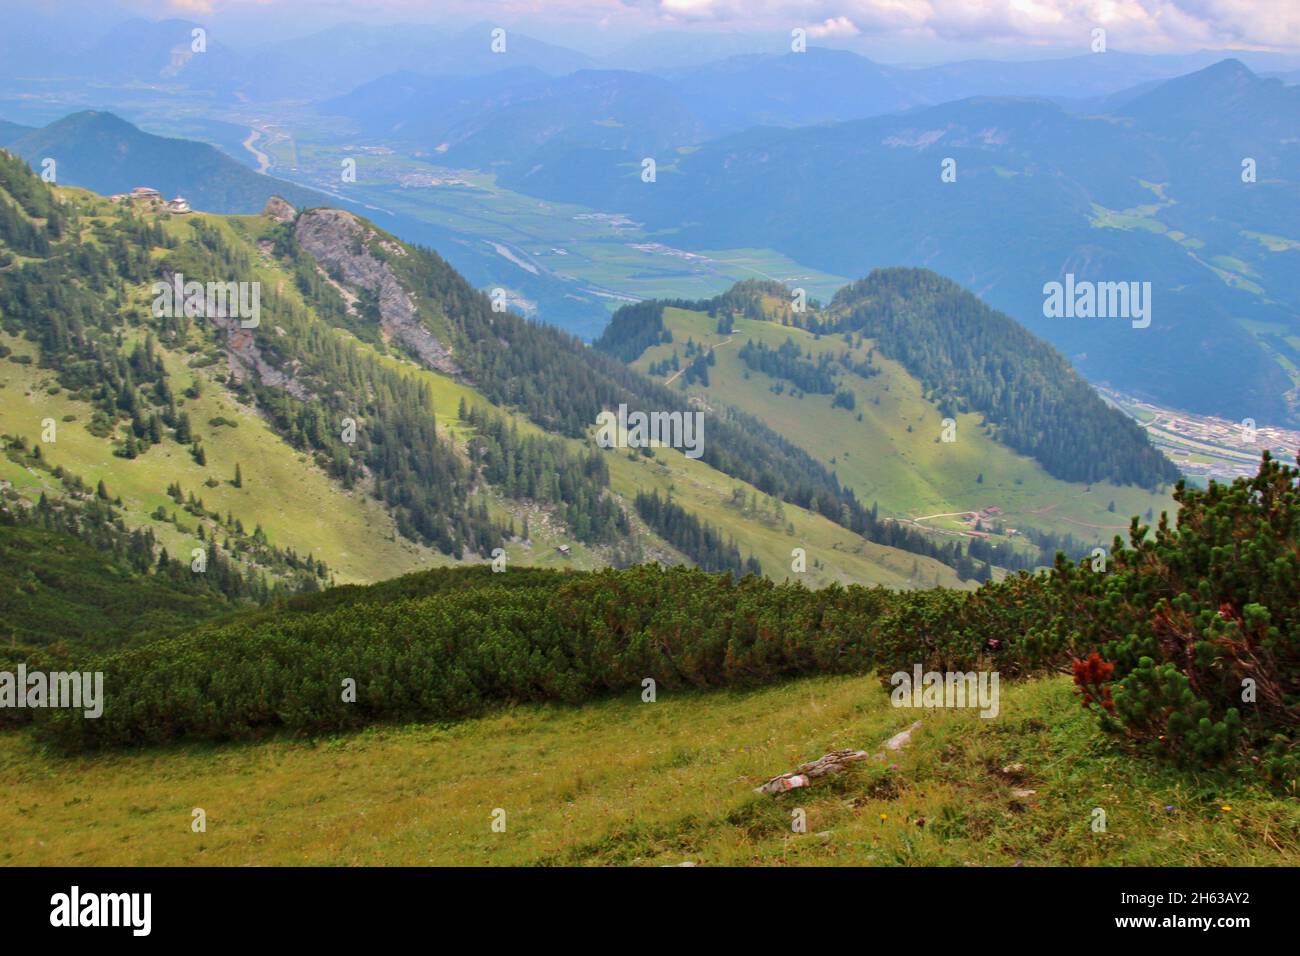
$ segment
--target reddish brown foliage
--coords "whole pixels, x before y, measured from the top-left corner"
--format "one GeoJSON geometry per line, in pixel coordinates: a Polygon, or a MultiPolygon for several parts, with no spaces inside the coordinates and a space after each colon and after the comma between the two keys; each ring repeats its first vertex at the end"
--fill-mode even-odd
{"type": "Polygon", "coordinates": [[[1105,684],[1109,681],[1114,670],[1114,664],[1103,660],[1097,652],[1092,652],[1087,659],[1076,659],[1072,662],[1073,680],[1082,695],[1082,704],[1086,709],[1095,702],[1108,712],[1113,712],[1114,708],[1110,690],[1105,684]]]}

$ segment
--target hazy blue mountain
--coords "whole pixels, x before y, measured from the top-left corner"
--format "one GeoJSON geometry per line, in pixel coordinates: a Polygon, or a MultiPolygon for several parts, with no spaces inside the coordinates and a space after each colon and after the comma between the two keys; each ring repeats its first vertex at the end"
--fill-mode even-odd
{"type": "MultiPolygon", "coordinates": [[[[811,47],[805,53],[749,53],[677,68],[660,64],[649,70],[672,82],[672,90],[631,71],[599,71],[586,78],[548,81],[543,70],[515,65],[489,74],[435,75],[429,65],[389,73],[321,104],[324,113],[351,117],[364,132],[418,142],[446,142],[457,123],[472,131],[493,126],[523,129],[525,142],[538,147],[556,138],[552,134],[537,137],[535,127],[568,130],[591,123],[613,124],[599,114],[606,101],[637,96],[640,89],[670,102],[661,104],[644,97],[634,105],[644,118],[616,119],[624,126],[661,126],[668,111],[690,110],[698,130],[712,137],[760,126],[800,126],[867,118],[977,96],[1033,96],[1054,100],[1073,112],[1111,112],[1174,76],[1215,63],[1213,52],[1170,57],[1115,53],[1023,62],[971,61],[921,69],[885,66],[847,50],[811,47]],[[545,101],[563,96],[576,98],[571,105],[545,101]],[[498,119],[484,116],[510,110],[498,119]]],[[[624,148],[611,137],[581,136],[580,145],[611,149],[624,148]]],[[[660,138],[673,145],[690,145],[699,137],[699,131],[660,138]]],[[[504,157],[497,153],[475,161],[500,162],[504,157]]]]}
{"type": "Polygon", "coordinates": [[[344,95],[323,101],[317,108],[326,115],[344,116],[352,120],[362,134],[417,144],[438,144],[451,127],[531,95],[547,83],[548,75],[533,67],[520,67],[483,75],[457,76],[434,75],[407,70],[396,71],[362,84],[344,95]]]}
{"type": "Polygon", "coordinates": [[[903,110],[926,101],[907,87],[908,72],[881,67],[870,60],[847,51],[812,48],[801,54],[739,56],[672,76],[676,84],[697,113],[710,127],[727,132],[758,125],[792,126],[864,118],[903,110]]]}
{"type": "Polygon", "coordinates": [[[909,89],[935,103],[980,96],[1035,96],[1049,98],[1082,99],[1105,96],[1148,83],[1166,80],[1198,70],[1232,56],[1247,57],[1255,69],[1296,68],[1295,57],[1267,53],[1249,54],[1219,51],[1200,51],[1188,54],[1138,54],[1110,50],[1104,53],[1087,53],[1072,57],[1021,61],[973,60],[955,62],[908,72],[905,80],[909,89]]]}
{"type": "Polygon", "coordinates": [[[480,75],[508,69],[533,68],[547,75],[560,75],[595,64],[588,56],[510,30],[504,54],[491,51],[491,23],[449,33],[445,28],[421,24],[383,24],[351,23],[254,46],[228,44],[219,28],[206,28],[205,51],[194,51],[193,31],[205,25],[188,19],[123,19],[88,30],[63,17],[26,14],[0,35],[0,76],[20,85],[88,77],[103,89],[97,102],[125,103],[126,95],[148,89],[174,88],[217,97],[220,104],[234,97],[255,102],[294,99],[317,100],[337,96],[384,75],[403,70],[446,75],[480,75]]]}
{"type": "Polygon", "coordinates": [[[695,32],[676,30],[658,32],[637,37],[602,59],[605,64],[616,68],[656,72],[696,67],[733,57],[757,53],[778,54],[789,50],[789,37],[771,33],[695,32]]]}
{"type": "Polygon", "coordinates": [[[66,49],[68,34],[58,21],[37,9],[24,10],[22,16],[6,15],[4,29],[0,31],[0,77],[8,80],[29,75],[47,75],[60,72],[66,62],[61,58],[51,58],[49,51],[66,49]]]}
{"type": "Polygon", "coordinates": [[[1077,116],[1043,100],[982,97],[870,120],[791,130],[756,129],[709,143],[660,170],[657,183],[643,183],[626,154],[589,148],[556,153],[507,182],[542,197],[626,212],[654,227],[672,231],[673,244],[689,248],[770,247],[835,274],[858,275],[884,265],[919,264],[949,275],[1060,348],[1090,378],[1182,407],[1260,420],[1295,421],[1293,382],[1282,361],[1300,329],[1299,251],[1284,241],[1297,239],[1300,107],[1281,83],[1258,78],[1239,63],[1225,63],[1164,85],[1133,101],[1124,116],[1077,116]],[[1151,327],[1134,330],[1126,320],[1044,318],[1043,285],[1069,274],[1092,281],[1151,281],[1154,302],[1151,327]],[[1263,171],[1255,184],[1241,183],[1241,156],[1257,156],[1263,171]],[[956,159],[958,180],[941,182],[941,162],[956,159]]]}
{"type": "Polygon", "coordinates": [[[621,70],[583,70],[553,79],[535,68],[517,68],[479,76],[433,76],[404,70],[390,74],[320,104],[323,113],[350,117],[365,134],[444,148],[449,162],[475,167],[513,163],[526,168],[532,150],[565,146],[617,150],[638,158],[758,125],[794,126],[867,117],[899,111],[922,102],[894,80],[899,71],[886,69],[854,53],[814,48],[803,54],[752,54],[658,76],[621,70]]]}
{"type": "Polygon", "coordinates": [[[352,23],[329,28],[311,35],[275,42],[253,52],[258,69],[245,88],[250,96],[273,99],[290,96],[320,100],[340,96],[369,81],[396,71],[409,71],[430,75],[479,75],[509,69],[532,68],[554,76],[593,66],[593,60],[584,54],[544,42],[512,30],[507,32],[505,53],[491,52],[492,24],[485,23],[451,35],[444,28],[418,24],[383,25],[352,23]]]}
{"type": "Polygon", "coordinates": [[[154,136],[110,113],[84,110],[14,139],[7,147],[36,167],[47,157],[55,159],[58,183],[88,188],[104,194],[121,193],[142,185],[158,189],[168,198],[182,194],[195,209],[224,213],[259,213],[271,195],[281,195],[296,205],[324,205],[324,195],[252,171],[206,143],[154,136]]]}
{"type": "Polygon", "coordinates": [[[1147,130],[1175,137],[1184,142],[1217,139],[1221,134],[1240,135],[1262,141],[1292,132],[1300,102],[1300,88],[1287,86],[1279,79],[1264,78],[1255,74],[1238,59],[1225,59],[1199,71],[1167,81],[1128,102],[1120,112],[1139,120],[1147,130]]]}
{"type": "Polygon", "coordinates": [[[43,3],[7,4],[3,26],[0,30],[0,78],[12,82],[37,77],[62,77],[79,74],[86,64],[81,54],[114,26],[131,18],[113,6],[100,0],[48,0],[43,3]]]}
{"type": "Polygon", "coordinates": [[[552,152],[588,147],[621,151],[638,158],[704,141],[712,132],[697,116],[687,95],[669,81],[644,73],[586,69],[553,79],[535,69],[523,68],[481,76],[431,77],[404,71],[386,76],[321,105],[323,113],[350,117],[364,134],[435,150],[446,164],[465,168],[531,167],[536,150],[552,152]]]}
{"type": "Polygon", "coordinates": [[[689,98],[665,80],[645,74],[617,71],[581,71],[546,82],[512,103],[455,124],[444,133],[448,162],[458,166],[485,167],[500,163],[530,164],[532,152],[543,147],[581,146],[628,151],[641,157],[705,140],[708,131],[693,109],[689,98]]]}
{"type": "MultiPolygon", "coordinates": [[[[1228,257],[1218,263],[1231,267],[1230,258],[1249,264],[1245,279],[1267,291],[1267,298],[1294,310],[1300,301],[1300,251],[1267,253],[1261,236],[1300,239],[1300,87],[1257,76],[1237,60],[1227,60],[1191,75],[1172,80],[1127,104],[1119,113],[1150,133],[1165,163],[1170,195],[1179,200],[1161,211],[1160,217],[1169,227],[1192,235],[1208,244],[1202,255],[1228,257]],[[1244,184],[1242,163],[1253,160],[1257,182],[1244,184]]],[[[1300,353],[1271,337],[1267,341],[1300,366],[1300,353]]]]}
{"type": "Polygon", "coordinates": [[[24,125],[3,120],[0,120],[0,147],[6,146],[10,143],[27,134],[33,131],[34,127],[24,125]]]}
{"type": "Polygon", "coordinates": [[[251,65],[243,56],[229,49],[214,35],[202,35],[201,50],[195,51],[196,40],[193,31],[204,27],[199,23],[180,19],[153,21],[136,18],[117,24],[78,55],[72,69],[76,75],[92,77],[100,84],[140,84],[189,87],[228,95],[240,86],[251,65]]]}

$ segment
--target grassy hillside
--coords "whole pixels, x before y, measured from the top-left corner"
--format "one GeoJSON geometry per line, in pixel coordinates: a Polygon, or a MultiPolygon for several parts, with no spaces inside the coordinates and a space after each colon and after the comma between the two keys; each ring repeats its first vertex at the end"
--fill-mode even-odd
{"type": "MultiPolygon", "coordinates": [[[[535,438],[576,461],[596,448],[590,436],[566,424],[567,435],[538,424],[526,403],[506,402],[472,380],[512,396],[508,385],[495,385],[503,328],[487,343],[469,343],[456,360],[485,362],[481,370],[424,362],[356,299],[357,286],[345,287],[316,260],[284,257],[285,227],[268,216],[172,215],[136,206],[130,213],[92,193],[70,188],[48,190],[7,165],[6,213],[35,232],[0,271],[0,279],[22,277],[22,270],[66,268],[66,260],[42,259],[46,248],[63,249],[75,241],[93,249],[120,248],[122,223],[137,222],[158,230],[151,249],[137,249],[145,233],[127,235],[127,248],[148,257],[138,281],[121,283],[94,322],[112,327],[109,356],[97,351],[94,362],[123,366],[148,349],[173,401],[172,412],[188,417],[190,436],[183,442],[170,424],[134,457],[122,453],[131,436],[119,402],[115,421],[105,417],[103,395],[63,380],[68,367],[88,353],[49,351],[76,336],[7,318],[0,329],[0,433],[41,445],[45,469],[0,456],[0,479],[28,501],[62,492],[51,467],[109,487],[130,527],[148,527],[173,556],[191,552],[204,519],[193,521],[167,491],[174,484],[201,500],[204,513],[236,518],[249,532],[260,527],[270,544],[324,561],[337,582],[370,582],[458,560],[453,553],[403,526],[391,503],[399,498],[382,479],[405,480],[399,468],[374,479],[374,464],[328,436],[314,447],[301,438],[302,426],[356,414],[373,435],[397,425],[366,405],[379,387],[357,390],[351,379],[369,362],[389,390],[397,383],[423,394],[441,453],[466,475],[463,500],[450,502],[486,527],[501,529],[501,544],[510,563],[588,569],[645,558],[677,563],[690,560],[649,529],[630,505],[639,490],[672,490],[678,504],[717,526],[778,579],[788,575],[795,546],[810,552],[805,581],[815,586],[836,581],[903,586],[961,585],[952,568],[936,560],[873,543],[791,502],[780,525],[723,507],[734,491],[765,498],[752,483],[666,451],[650,465],[605,452],[611,473],[607,493],[626,514],[631,529],[623,540],[584,540],[567,526],[556,500],[525,498],[483,480],[470,480],[477,430],[459,417],[465,407],[501,418],[524,439],[535,438]],[[176,268],[196,276],[214,252],[227,267],[262,284],[264,316],[251,347],[329,398],[329,407],[281,410],[275,387],[248,385],[234,360],[235,341],[202,320],[180,328],[150,318],[149,271],[176,268]],[[62,208],[58,238],[43,247],[40,215],[62,208]],[[302,368],[329,352],[348,359],[340,370],[302,368]],[[53,441],[40,441],[51,419],[58,430],[53,441]],[[344,375],[353,394],[338,399],[344,375]]],[[[402,248],[380,237],[403,282],[423,285],[415,296],[423,322],[446,342],[455,342],[467,303],[445,297],[447,285],[463,282],[435,257],[427,257],[432,277],[391,250],[402,248]]],[[[549,332],[529,334],[552,343],[576,369],[606,361],[549,332]]],[[[490,548],[471,544],[460,560],[485,561],[490,548]]],[[[784,467],[783,455],[758,442],[775,467],[784,467]]],[[[426,441],[409,435],[397,442],[408,451],[426,441]]],[[[748,464],[756,480],[767,480],[763,465],[748,464]]],[[[146,418],[156,398],[143,391],[146,418]]]]}
{"type": "Polygon", "coordinates": [[[362,588],[337,588],[194,629],[191,633],[81,662],[105,673],[106,707],[97,720],[73,711],[38,711],[28,732],[0,732],[0,777],[12,798],[0,809],[0,824],[22,836],[0,848],[0,863],[424,864],[1295,865],[1300,859],[1295,748],[1297,471],[1264,458],[1256,478],[1176,492],[1182,518],[1176,531],[1163,521],[1150,541],[1138,526],[1109,574],[1059,561],[1052,574],[987,584],[974,594],[797,587],[652,566],[589,575],[448,568],[362,588]],[[900,706],[881,678],[911,668],[1001,675],[993,701],[900,706]],[[774,798],[753,791],[769,779],[843,748],[882,754],[774,798]],[[907,727],[911,739],[899,749],[881,745],[907,727]],[[353,697],[339,693],[339,676],[356,675],[353,697]],[[1244,674],[1263,688],[1259,698],[1242,693],[1244,674]],[[199,809],[207,829],[189,829],[199,809]]]}
{"type": "Polygon", "coordinates": [[[0,808],[0,829],[13,835],[0,849],[4,865],[602,865],[781,865],[1300,865],[1300,810],[1294,800],[1270,796],[1225,776],[1161,770],[1105,740],[1063,679],[1004,687],[1000,717],[983,720],[973,712],[896,710],[875,678],[810,678],[756,691],[660,692],[656,703],[641,703],[639,693],[583,707],[527,706],[456,726],[410,725],[309,741],[275,741],[243,746],[189,746],[76,759],[76,772],[13,733],[0,735],[0,779],[9,797],[0,808]],[[885,762],[862,764],[838,778],[775,798],[752,793],[753,786],[836,748],[873,750],[920,715],[925,722],[909,747],[885,762]],[[206,833],[190,831],[195,807],[207,812],[206,833]],[[806,833],[791,832],[794,808],[806,810],[806,833]],[[494,809],[506,811],[506,833],[491,831],[494,809]],[[1106,832],[1091,830],[1097,807],[1106,811],[1106,832]]]}
{"type": "Polygon", "coordinates": [[[903,551],[863,539],[818,514],[786,505],[785,518],[791,528],[761,512],[749,512],[735,503],[734,493],[747,502],[752,494],[763,506],[771,508],[771,501],[751,487],[671,449],[659,449],[653,459],[610,453],[611,486],[629,500],[640,490],[657,490],[662,496],[671,491],[674,501],[716,526],[725,527],[746,556],[752,554],[760,560],[766,576],[779,580],[800,580],[816,588],[833,582],[875,584],[893,588],[974,587],[974,582],[960,580],[952,568],[932,558],[903,551]],[[806,570],[797,574],[792,571],[792,550],[801,547],[806,555],[806,570]]]}
{"type": "MultiPolygon", "coordinates": [[[[664,309],[663,322],[673,341],[648,347],[632,364],[644,373],[678,355],[682,367],[688,341],[714,352],[714,364],[708,368],[709,384],[688,384],[671,369],[658,376],[706,402],[715,401],[746,409],[828,466],[865,502],[876,502],[883,513],[964,536],[963,514],[995,506],[1003,511],[996,523],[1012,528],[1030,528],[1107,544],[1126,529],[1129,514],[1159,514],[1173,503],[1168,494],[1154,494],[1135,486],[1099,482],[1088,486],[1062,481],[1049,475],[1040,464],[1005,447],[989,435],[978,412],[956,413],[955,441],[942,442],[944,414],[903,366],[875,351],[868,360],[877,373],[868,377],[842,367],[837,372],[837,387],[854,392],[854,408],[835,407],[835,394],[797,393],[790,383],[747,367],[737,354],[749,340],[776,349],[790,339],[807,355],[838,357],[847,353],[853,363],[866,364],[875,342],[858,336],[822,335],[767,319],[736,318],[731,332],[719,333],[717,320],[704,312],[671,306],[664,309]]],[[[774,315],[789,303],[768,301],[774,315]]]]}
{"type": "MultiPolygon", "coordinates": [[[[323,557],[337,572],[338,581],[378,580],[429,563],[440,563],[429,550],[397,538],[391,519],[375,501],[346,493],[313,463],[284,444],[261,418],[211,387],[186,404],[207,454],[207,466],[199,466],[184,449],[164,446],[131,461],[114,455],[112,445],[86,430],[91,418],[91,406],[60,390],[50,371],[9,362],[0,365],[0,432],[39,439],[43,419],[54,418],[58,424],[57,441],[42,446],[45,459],[95,483],[101,480],[122,500],[133,524],[149,523],[172,553],[186,552],[198,542],[169,524],[148,517],[160,506],[172,511],[176,505],[164,492],[173,480],[199,494],[207,505],[224,513],[230,509],[250,527],[260,523],[273,542],[323,557]],[[237,489],[228,483],[238,462],[245,487],[237,489]],[[217,416],[235,422],[235,427],[208,425],[217,416]],[[210,488],[203,483],[214,476],[219,484],[210,488]]],[[[0,475],[29,499],[56,487],[46,475],[0,461],[0,475]]],[[[198,379],[211,384],[213,371],[188,367],[185,357],[163,350],[164,359],[183,388],[198,379]]],[[[16,355],[34,355],[32,344],[0,334],[16,355]]]]}

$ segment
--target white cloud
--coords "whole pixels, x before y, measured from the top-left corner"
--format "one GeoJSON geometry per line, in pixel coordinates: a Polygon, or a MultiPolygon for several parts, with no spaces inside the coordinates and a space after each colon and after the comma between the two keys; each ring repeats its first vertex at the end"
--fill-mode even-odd
{"type": "MultiPolygon", "coordinates": [[[[791,28],[803,25],[813,37],[938,40],[954,43],[1073,46],[1086,50],[1093,27],[1105,27],[1111,49],[1159,51],[1230,47],[1300,49],[1300,0],[436,0],[314,0],[315,6],[336,11],[381,9],[393,16],[427,17],[435,8],[440,15],[471,14],[485,17],[574,19],[636,29],[699,25],[756,31],[771,30],[786,35],[791,28]]],[[[261,6],[286,10],[313,6],[313,0],[152,0],[173,11],[206,12],[261,6]]]]}
{"type": "Polygon", "coordinates": [[[816,24],[807,28],[808,36],[816,38],[853,36],[858,35],[860,31],[853,21],[846,17],[842,17],[828,18],[820,24],[816,24]]]}
{"type": "Polygon", "coordinates": [[[809,36],[900,35],[972,42],[1000,41],[1087,47],[1092,28],[1106,27],[1112,48],[1159,50],[1233,46],[1300,48],[1300,2],[1296,0],[658,0],[654,7],[663,20],[708,21],[748,27],[811,24],[809,36]]]}

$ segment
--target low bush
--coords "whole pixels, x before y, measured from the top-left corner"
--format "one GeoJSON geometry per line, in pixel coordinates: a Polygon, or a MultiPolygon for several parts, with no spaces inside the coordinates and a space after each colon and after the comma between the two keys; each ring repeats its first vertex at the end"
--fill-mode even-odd
{"type": "Polygon", "coordinates": [[[87,719],[76,711],[42,711],[35,723],[40,737],[67,750],[159,743],[175,739],[244,739],[278,731],[314,733],[352,729],[379,721],[458,719],[499,703],[552,700],[577,703],[605,693],[639,689],[646,677],[662,688],[752,685],[802,674],[864,672],[874,666],[870,648],[890,593],[877,589],[833,587],[820,591],[760,579],[651,565],[590,573],[442,571],[376,586],[387,600],[372,601],[364,588],[349,602],[327,593],[199,629],[188,635],[121,651],[85,662],[82,669],[105,671],[106,704],[101,718],[87,719]]]}
{"type": "Polygon", "coordinates": [[[522,569],[494,575],[486,566],[425,572],[366,587],[342,587],[200,626],[189,633],[82,662],[80,669],[105,671],[106,704],[98,720],[63,711],[34,714],[36,733],[66,750],[155,743],[181,738],[238,739],[282,731],[316,733],[351,729],[379,721],[458,719],[509,702],[552,700],[577,703],[598,695],[638,690],[649,677],[661,688],[748,686],[809,674],[911,671],[998,671],[1004,679],[1055,670],[1073,673],[1085,707],[1097,709],[1104,727],[1174,761],[1200,766],[1238,760],[1256,766],[1273,784],[1294,787],[1299,762],[1294,740],[1300,709],[1300,472],[1264,457],[1258,475],[1202,490],[1177,486],[1178,527],[1163,516],[1154,532],[1134,519],[1126,548],[1118,537],[1106,562],[1058,560],[1051,574],[1018,574],[969,594],[943,590],[902,593],[852,586],[810,591],[801,585],[653,565],[585,573],[522,569]]]}
{"type": "Polygon", "coordinates": [[[1254,761],[1276,783],[1294,781],[1300,768],[1294,741],[1300,711],[1300,470],[1280,464],[1265,453],[1257,475],[1201,490],[1179,483],[1174,496],[1180,507],[1176,529],[1163,515],[1153,535],[1134,518],[1127,548],[1117,536],[1104,573],[1094,572],[1087,560],[1076,566],[1059,559],[1054,576],[1044,585],[1067,611],[1036,633],[1040,645],[1068,651],[1081,659],[1092,653],[1113,669],[1105,681],[1077,675],[1086,706],[1098,708],[1104,726],[1185,764],[1210,765],[1238,756],[1254,761]]]}

